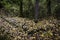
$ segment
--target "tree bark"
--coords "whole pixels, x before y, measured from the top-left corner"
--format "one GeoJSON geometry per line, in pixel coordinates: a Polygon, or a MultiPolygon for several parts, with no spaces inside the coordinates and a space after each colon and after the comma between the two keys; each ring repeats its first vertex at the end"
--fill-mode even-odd
{"type": "Polygon", "coordinates": [[[36,0],[35,5],[35,23],[39,22],[38,21],[39,9],[39,0],[36,0]]]}
{"type": "Polygon", "coordinates": [[[31,12],[31,0],[28,0],[28,5],[27,16],[28,18],[32,17],[30,16],[31,12]]]}
{"type": "Polygon", "coordinates": [[[23,0],[21,0],[20,3],[20,16],[23,16],[23,0]]]}
{"type": "Polygon", "coordinates": [[[47,0],[47,16],[51,16],[51,0],[47,0]]]}

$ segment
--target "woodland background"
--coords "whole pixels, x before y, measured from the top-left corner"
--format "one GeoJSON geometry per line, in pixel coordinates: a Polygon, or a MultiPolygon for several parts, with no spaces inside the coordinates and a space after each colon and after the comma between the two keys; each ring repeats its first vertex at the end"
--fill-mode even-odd
{"type": "Polygon", "coordinates": [[[60,0],[0,0],[0,40],[60,40],[60,0]]]}

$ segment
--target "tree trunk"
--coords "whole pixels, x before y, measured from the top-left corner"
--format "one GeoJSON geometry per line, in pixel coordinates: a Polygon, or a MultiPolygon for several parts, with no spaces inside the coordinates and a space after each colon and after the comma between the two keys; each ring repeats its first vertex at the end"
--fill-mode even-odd
{"type": "Polygon", "coordinates": [[[28,10],[29,15],[28,13],[29,19],[31,15],[31,10],[30,12],[31,8],[31,0],[28,0],[28,8],[29,12],[28,10]]]}
{"type": "Polygon", "coordinates": [[[35,23],[39,22],[38,21],[39,9],[39,0],[36,0],[35,5],[35,23]]]}
{"type": "Polygon", "coordinates": [[[51,0],[47,0],[47,16],[51,16],[51,0]]]}
{"type": "Polygon", "coordinates": [[[23,16],[23,0],[21,0],[20,3],[20,16],[23,16]]]}

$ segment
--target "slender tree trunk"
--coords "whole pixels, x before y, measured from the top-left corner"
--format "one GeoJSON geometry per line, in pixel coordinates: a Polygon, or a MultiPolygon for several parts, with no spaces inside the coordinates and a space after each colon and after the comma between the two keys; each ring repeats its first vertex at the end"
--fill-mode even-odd
{"type": "Polygon", "coordinates": [[[29,12],[30,12],[31,0],[28,0],[29,4],[28,2],[28,8],[29,12]]]}
{"type": "Polygon", "coordinates": [[[36,0],[35,5],[35,23],[39,22],[38,21],[39,9],[39,0],[36,0]]]}
{"type": "Polygon", "coordinates": [[[51,16],[51,0],[47,0],[47,16],[51,16]]]}
{"type": "Polygon", "coordinates": [[[30,17],[31,10],[30,12],[31,8],[31,0],[28,0],[28,11],[29,9],[28,14],[29,12],[28,16],[30,17]]]}
{"type": "Polygon", "coordinates": [[[20,3],[20,16],[23,16],[23,0],[21,0],[20,3]]]}

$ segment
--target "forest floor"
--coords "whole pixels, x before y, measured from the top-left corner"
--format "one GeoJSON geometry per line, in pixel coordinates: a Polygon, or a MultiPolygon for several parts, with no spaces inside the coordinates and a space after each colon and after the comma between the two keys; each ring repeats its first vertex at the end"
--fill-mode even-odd
{"type": "Polygon", "coordinates": [[[32,20],[26,19],[28,18],[15,17],[8,17],[4,18],[0,18],[0,37],[1,35],[0,39],[2,39],[3,38],[4,40],[4,36],[6,40],[60,40],[60,20],[54,19],[52,18],[48,19],[44,19],[40,21],[37,23],[36,23],[32,20]],[[7,38],[6,39],[6,37],[7,37],[7,38]]]}

